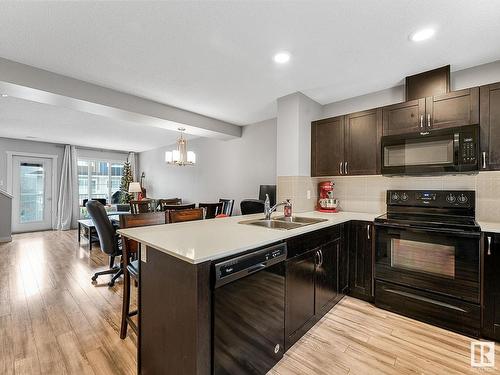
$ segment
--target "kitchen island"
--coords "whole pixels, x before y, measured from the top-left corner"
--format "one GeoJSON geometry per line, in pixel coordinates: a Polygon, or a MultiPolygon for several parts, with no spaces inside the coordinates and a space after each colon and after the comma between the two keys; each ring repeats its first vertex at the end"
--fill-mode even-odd
{"type": "MultiPolygon", "coordinates": [[[[144,374],[168,373],[173,374],[210,374],[212,370],[213,320],[213,300],[212,296],[214,279],[213,266],[215,262],[237,255],[244,254],[256,249],[314,233],[330,233],[329,228],[338,226],[351,221],[372,221],[379,214],[372,214],[341,212],[334,214],[325,214],[317,212],[309,212],[296,215],[303,217],[326,219],[322,222],[289,230],[278,230],[249,225],[238,224],[241,220],[262,218],[261,214],[137,228],[123,229],[119,233],[140,243],[140,268],[139,301],[140,306],[139,321],[138,359],[139,373],[144,374]]],[[[296,240],[294,247],[309,246],[296,240]]],[[[294,342],[296,338],[290,337],[290,343],[294,342]]]]}

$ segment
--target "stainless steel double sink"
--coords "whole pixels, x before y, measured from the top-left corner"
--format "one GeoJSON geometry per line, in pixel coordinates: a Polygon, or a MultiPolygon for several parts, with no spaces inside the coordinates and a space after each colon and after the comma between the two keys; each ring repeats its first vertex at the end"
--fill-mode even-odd
{"type": "Polygon", "coordinates": [[[327,219],[313,218],[295,216],[288,218],[281,216],[270,219],[257,219],[247,220],[239,222],[241,224],[260,226],[262,227],[281,230],[288,230],[298,228],[305,226],[322,222],[327,221],[327,219]]]}

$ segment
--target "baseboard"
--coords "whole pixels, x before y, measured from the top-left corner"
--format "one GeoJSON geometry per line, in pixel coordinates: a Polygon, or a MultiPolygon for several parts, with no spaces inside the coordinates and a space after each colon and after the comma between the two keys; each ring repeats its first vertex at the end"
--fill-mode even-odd
{"type": "Polygon", "coordinates": [[[13,241],[12,240],[12,237],[10,236],[6,237],[0,237],[0,243],[9,242],[13,241]]]}

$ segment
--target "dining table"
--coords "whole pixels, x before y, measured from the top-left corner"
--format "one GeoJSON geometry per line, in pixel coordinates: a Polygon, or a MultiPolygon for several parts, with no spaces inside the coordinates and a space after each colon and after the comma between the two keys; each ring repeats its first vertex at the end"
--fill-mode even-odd
{"type": "MultiPolygon", "coordinates": [[[[95,225],[92,219],[81,219],[76,222],[78,222],[77,239],[80,245],[82,237],[87,239],[88,243],[89,251],[92,251],[92,242],[98,242],[99,240],[95,225]],[[83,233],[81,232],[83,228],[83,233]]],[[[106,213],[114,226],[119,227],[120,219],[120,215],[131,215],[130,211],[111,211],[106,213]]]]}

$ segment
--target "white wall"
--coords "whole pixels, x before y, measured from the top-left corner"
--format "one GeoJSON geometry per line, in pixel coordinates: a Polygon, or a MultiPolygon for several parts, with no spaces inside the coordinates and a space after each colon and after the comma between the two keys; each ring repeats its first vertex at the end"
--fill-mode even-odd
{"type": "Polygon", "coordinates": [[[299,157],[298,172],[298,176],[310,176],[311,170],[311,122],[318,119],[322,114],[322,107],[319,103],[300,93],[299,100],[299,109],[298,130],[299,134],[298,153],[299,157]]]}
{"type": "Polygon", "coordinates": [[[405,86],[398,86],[395,87],[364,95],[324,105],[323,108],[322,118],[325,118],[343,115],[364,110],[385,106],[404,101],[405,93],[405,86]]]}
{"type": "Polygon", "coordinates": [[[277,174],[280,176],[310,176],[310,122],[321,117],[322,113],[322,106],[318,103],[301,93],[297,92],[277,99],[277,106],[278,110],[277,121],[277,174]]]}
{"type": "Polygon", "coordinates": [[[147,190],[147,196],[155,198],[167,198],[178,197],[189,203],[210,202],[218,202],[218,198],[236,199],[234,213],[239,213],[239,203],[242,199],[258,197],[259,184],[276,184],[276,118],[243,127],[242,138],[225,141],[207,138],[199,138],[188,141],[188,149],[196,152],[197,162],[195,166],[180,167],[165,164],[164,158],[165,151],[173,149],[175,145],[168,146],[140,153],[138,158],[139,162],[138,173],[145,172],[145,179],[144,184],[147,190]]]}
{"type": "Polygon", "coordinates": [[[277,174],[280,176],[289,176],[298,175],[299,154],[298,149],[299,142],[298,123],[298,112],[299,108],[298,101],[298,95],[295,93],[277,99],[277,140],[276,144],[277,154],[277,174]]]}
{"type": "MultiPolygon", "coordinates": [[[[404,86],[398,86],[376,92],[324,105],[323,110],[322,118],[326,118],[388,105],[405,101],[405,93],[404,86]]],[[[454,72],[451,72],[451,81],[450,85],[452,91],[496,82],[500,82],[500,60],[494,62],[454,72]]]]}
{"type": "Polygon", "coordinates": [[[62,164],[62,160],[64,152],[64,145],[55,144],[51,143],[37,142],[26,140],[21,140],[6,138],[0,138],[0,189],[7,190],[7,151],[11,151],[29,153],[51,155],[58,155],[57,176],[57,181],[59,181],[62,164]]]}
{"type": "Polygon", "coordinates": [[[12,201],[11,197],[4,193],[0,189],[0,243],[7,242],[11,241],[12,230],[11,229],[11,219],[12,205],[12,201]]]}
{"type": "Polygon", "coordinates": [[[77,151],[78,157],[95,159],[98,160],[122,161],[124,162],[127,161],[128,156],[128,152],[122,152],[98,149],[78,148],[77,151]]]}

